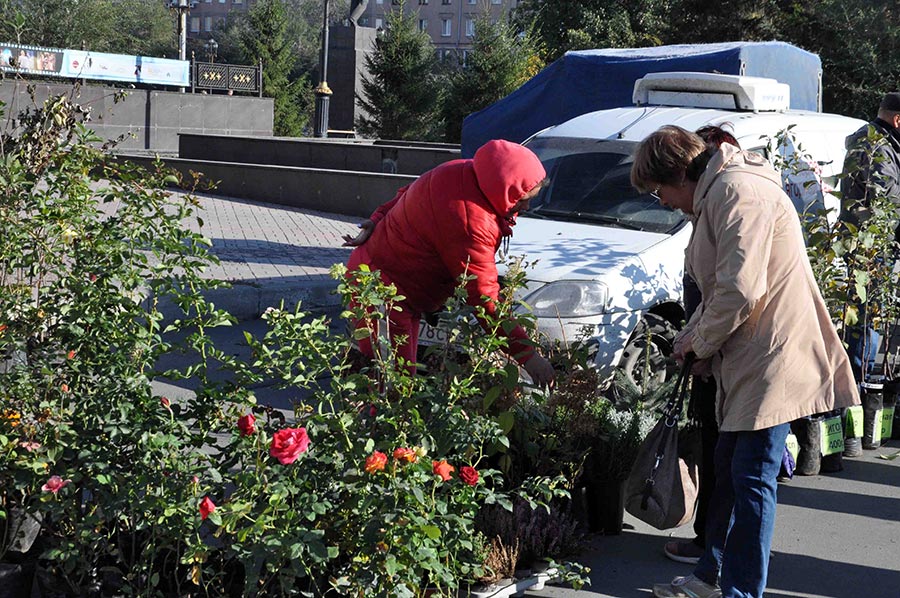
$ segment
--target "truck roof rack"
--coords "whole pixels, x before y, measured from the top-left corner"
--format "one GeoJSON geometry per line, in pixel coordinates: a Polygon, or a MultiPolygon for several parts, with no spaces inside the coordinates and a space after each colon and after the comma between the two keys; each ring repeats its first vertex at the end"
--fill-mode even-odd
{"type": "Polygon", "coordinates": [[[662,72],[648,74],[635,82],[633,100],[636,105],[659,105],[753,111],[783,111],[788,109],[790,104],[790,86],[774,79],[700,72],[662,72]]]}

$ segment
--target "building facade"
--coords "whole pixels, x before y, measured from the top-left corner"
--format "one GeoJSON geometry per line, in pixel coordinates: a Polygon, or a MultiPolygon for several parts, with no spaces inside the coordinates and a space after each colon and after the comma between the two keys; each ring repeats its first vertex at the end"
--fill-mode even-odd
{"type": "MultiPolygon", "coordinates": [[[[518,6],[519,0],[405,0],[405,8],[407,12],[415,13],[419,30],[426,32],[432,39],[439,58],[443,60],[453,57],[464,62],[468,51],[472,48],[476,20],[487,12],[493,22],[503,17],[518,6]]],[[[365,13],[359,20],[359,24],[377,29],[384,27],[390,11],[398,8],[398,0],[369,0],[365,13]]]]}
{"type": "Polygon", "coordinates": [[[257,0],[194,0],[195,4],[188,16],[188,37],[195,38],[210,38],[216,30],[222,27],[234,11],[246,12],[257,0]]]}
{"type": "MultiPolygon", "coordinates": [[[[467,51],[471,49],[477,17],[488,12],[492,21],[501,18],[517,6],[520,0],[405,0],[405,10],[409,13],[415,13],[419,29],[428,33],[432,40],[439,58],[446,59],[452,56],[464,61],[467,51]]],[[[188,36],[192,38],[209,38],[236,11],[246,12],[257,0],[195,0],[196,4],[188,16],[188,36]]],[[[389,12],[400,7],[398,0],[368,0],[368,5],[358,22],[361,27],[384,28],[389,12]]]]}

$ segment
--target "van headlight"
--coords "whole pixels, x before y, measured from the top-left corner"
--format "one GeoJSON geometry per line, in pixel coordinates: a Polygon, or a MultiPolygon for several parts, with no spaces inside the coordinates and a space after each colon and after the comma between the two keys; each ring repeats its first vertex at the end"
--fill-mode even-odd
{"type": "Polygon", "coordinates": [[[534,315],[541,318],[558,317],[571,317],[595,315],[606,312],[608,297],[608,290],[606,286],[598,282],[592,281],[559,281],[545,285],[527,297],[525,301],[531,308],[534,315]]]}

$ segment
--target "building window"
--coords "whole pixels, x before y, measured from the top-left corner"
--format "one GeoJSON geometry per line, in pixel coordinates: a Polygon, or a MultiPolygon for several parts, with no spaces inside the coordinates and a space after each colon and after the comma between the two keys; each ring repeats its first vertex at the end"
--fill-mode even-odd
{"type": "Polygon", "coordinates": [[[383,0],[376,0],[376,4],[383,4],[383,0]]]}
{"type": "Polygon", "coordinates": [[[235,5],[239,5],[243,4],[243,0],[232,0],[232,4],[235,5]]]}
{"type": "Polygon", "coordinates": [[[452,35],[452,19],[441,19],[441,36],[448,37],[452,35]]]}
{"type": "Polygon", "coordinates": [[[199,32],[200,30],[200,18],[198,17],[191,17],[190,24],[190,31],[193,32],[199,32]]]}
{"type": "Polygon", "coordinates": [[[383,28],[383,20],[380,18],[376,18],[375,21],[375,27],[376,29],[380,29],[383,28]]]}
{"type": "Polygon", "coordinates": [[[468,0],[468,4],[471,5],[475,5],[477,1],[478,0],[468,0]]]}
{"type": "Polygon", "coordinates": [[[452,4],[452,0],[442,0],[442,5],[450,5],[452,4]]]}
{"type": "Polygon", "coordinates": [[[208,17],[204,17],[204,31],[208,31],[206,32],[212,31],[212,17],[206,16],[208,17]]]}
{"type": "Polygon", "coordinates": [[[226,0],[219,0],[220,5],[221,4],[225,4],[226,0]]]}
{"type": "Polygon", "coordinates": [[[428,0],[420,0],[418,1],[419,5],[428,5],[428,0]]]}
{"type": "Polygon", "coordinates": [[[418,29],[423,32],[427,30],[427,19],[419,19],[418,22],[418,29]]]}
{"type": "Polygon", "coordinates": [[[464,49],[462,52],[462,65],[463,67],[467,66],[468,59],[469,55],[469,50],[464,49]]]}
{"type": "Polygon", "coordinates": [[[369,17],[361,17],[359,20],[360,25],[363,26],[368,26],[370,21],[369,17]]]}
{"type": "Polygon", "coordinates": [[[466,18],[466,37],[473,37],[475,33],[475,21],[471,18],[466,18]]]}
{"type": "Polygon", "coordinates": [[[491,0],[491,3],[494,5],[500,5],[502,2],[502,0],[491,0]]]}

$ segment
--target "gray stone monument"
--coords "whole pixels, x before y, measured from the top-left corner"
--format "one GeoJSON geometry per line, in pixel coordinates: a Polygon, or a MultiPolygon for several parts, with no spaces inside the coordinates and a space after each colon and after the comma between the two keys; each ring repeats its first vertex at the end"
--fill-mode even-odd
{"type": "Polygon", "coordinates": [[[356,101],[356,94],[361,93],[363,76],[367,73],[365,56],[373,51],[377,31],[373,28],[348,25],[333,25],[331,29],[329,48],[329,85],[333,91],[329,113],[329,130],[352,131],[357,117],[363,113],[356,101]]]}

